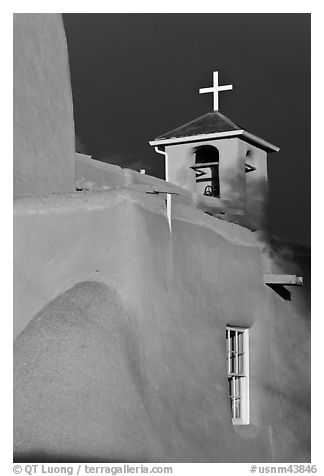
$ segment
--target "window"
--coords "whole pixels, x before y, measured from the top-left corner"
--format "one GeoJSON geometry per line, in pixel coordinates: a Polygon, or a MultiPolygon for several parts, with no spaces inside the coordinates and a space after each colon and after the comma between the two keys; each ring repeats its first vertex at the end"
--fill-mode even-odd
{"type": "MultiPolygon", "coordinates": [[[[256,169],[256,167],[250,164],[249,165],[246,161],[245,166],[245,173],[249,173],[255,171],[256,169]]],[[[251,155],[253,159],[253,154],[252,150],[248,150],[246,153],[246,157],[251,157],[251,155]]]]}
{"type": "Polygon", "coordinates": [[[205,145],[203,146],[199,146],[195,151],[195,165],[191,167],[196,173],[197,191],[207,196],[218,197],[218,199],[220,195],[219,172],[219,152],[216,147],[209,145],[205,145]]]}
{"type": "Polygon", "coordinates": [[[227,326],[226,331],[227,357],[227,366],[229,393],[232,416],[232,420],[234,424],[249,424],[249,354],[248,329],[236,327],[227,326]]]}

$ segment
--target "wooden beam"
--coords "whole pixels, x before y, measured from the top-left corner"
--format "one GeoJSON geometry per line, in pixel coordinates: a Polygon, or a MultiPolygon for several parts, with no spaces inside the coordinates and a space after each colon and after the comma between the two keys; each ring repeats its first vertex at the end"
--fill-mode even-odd
{"type": "Polygon", "coordinates": [[[302,286],[303,284],[303,278],[295,275],[285,274],[264,274],[264,283],[267,284],[279,284],[289,286],[302,286]]]}

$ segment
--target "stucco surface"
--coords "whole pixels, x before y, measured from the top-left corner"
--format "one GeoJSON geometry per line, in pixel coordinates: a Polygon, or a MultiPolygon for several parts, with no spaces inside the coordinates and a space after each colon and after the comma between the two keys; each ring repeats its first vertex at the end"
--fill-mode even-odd
{"type": "Polygon", "coordinates": [[[238,138],[226,138],[201,141],[183,144],[169,145],[165,147],[167,167],[167,180],[192,192],[196,205],[202,210],[215,214],[217,209],[221,210],[227,214],[227,220],[238,223],[251,229],[269,231],[268,214],[268,189],[267,166],[267,153],[263,150],[238,138]],[[220,198],[203,196],[205,183],[196,183],[196,173],[191,167],[195,162],[195,152],[197,148],[206,145],[214,147],[219,151],[219,176],[220,198]],[[245,173],[245,164],[250,165],[255,168],[252,172],[245,173]]]}
{"type": "Polygon", "coordinates": [[[14,198],[18,197],[75,191],[75,147],[73,109],[66,39],[61,14],[53,14],[15,13],[13,19],[13,130],[14,198]]]}
{"type": "Polygon", "coordinates": [[[213,218],[174,199],[172,210],[172,234],[168,227],[164,197],[123,190],[98,194],[82,193],[66,198],[66,207],[50,203],[22,205],[15,217],[15,318],[17,338],[15,342],[15,449],[18,459],[25,459],[32,454],[44,460],[84,459],[114,461],[224,462],[229,461],[309,461],[309,329],[302,290],[294,289],[291,301],[285,301],[272,289],[264,285],[262,258],[256,235],[242,227],[213,218]],[[250,327],[250,370],[251,424],[244,427],[233,427],[231,420],[226,371],[225,328],[227,324],[250,327]]]}
{"type": "Polygon", "coordinates": [[[121,167],[107,163],[102,162],[93,159],[89,156],[79,153],[75,153],[76,165],[76,185],[78,189],[88,190],[101,189],[121,188],[125,186],[126,181],[125,180],[124,171],[121,167]]]}

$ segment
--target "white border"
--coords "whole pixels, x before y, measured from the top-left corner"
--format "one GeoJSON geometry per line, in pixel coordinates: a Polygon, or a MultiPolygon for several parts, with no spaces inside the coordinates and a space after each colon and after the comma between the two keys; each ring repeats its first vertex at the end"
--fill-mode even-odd
{"type": "MultiPolygon", "coordinates": [[[[3,226],[2,247],[2,289],[4,298],[3,329],[5,336],[1,347],[2,377],[2,411],[1,465],[4,474],[13,474],[11,462],[12,452],[12,395],[11,391],[12,385],[12,323],[10,319],[12,315],[12,141],[12,95],[7,93],[12,90],[12,12],[69,12],[73,13],[120,12],[163,12],[202,13],[206,12],[221,13],[312,13],[312,149],[315,153],[312,174],[312,201],[313,205],[312,244],[316,258],[313,262],[313,278],[312,291],[312,313],[313,317],[312,336],[312,464],[318,464],[324,461],[322,447],[322,430],[320,419],[316,418],[317,411],[322,407],[320,381],[314,377],[319,373],[320,367],[319,350],[322,346],[323,324],[323,314],[321,278],[323,266],[322,247],[323,226],[321,217],[323,179],[322,140],[321,126],[324,78],[322,57],[324,40],[323,35],[323,3],[315,0],[308,1],[274,0],[270,2],[242,1],[221,2],[201,1],[194,4],[186,1],[166,0],[162,2],[132,1],[107,2],[102,0],[88,2],[64,0],[28,1],[3,2],[0,16],[2,39],[1,43],[3,64],[2,87],[2,127],[4,142],[2,149],[4,178],[1,189],[2,221],[3,226]]],[[[215,470],[225,475],[240,474],[249,474],[250,464],[238,464],[220,463],[216,464],[176,464],[174,474],[180,475],[197,474],[215,475],[215,470]]]]}

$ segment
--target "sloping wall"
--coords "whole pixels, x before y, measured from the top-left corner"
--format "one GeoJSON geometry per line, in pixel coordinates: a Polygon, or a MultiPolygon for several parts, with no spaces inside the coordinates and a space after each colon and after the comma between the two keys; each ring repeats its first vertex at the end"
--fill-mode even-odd
{"type": "Polygon", "coordinates": [[[13,51],[13,97],[14,101],[13,116],[13,126],[14,142],[13,155],[14,177],[14,198],[64,192],[75,190],[75,180],[74,171],[75,149],[73,109],[66,39],[61,14],[30,13],[24,14],[18,13],[13,15],[14,32],[13,51]]]}
{"type": "Polygon", "coordinates": [[[15,448],[18,460],[36,459],[38,454],[41,461],[61,460],[207,462],[309,461],[309,325],[302,290],[293,290],[291,301],[286,301],[263,283],[262,256],[255,235],[242,227],[216,219],[172,199],[172,234],[167,222],[164,197],[124,190],[99,193],[82,193],[17,205],[15,219],[15,320],[18,336],[15,342],[15,448]],[[250,327],[250,365],[251,425],[232,427],[226,371],[225,324],[250,327]]]}
{"type": "Polygon", "coordinates": [[[92,159],[92,157],[81,153],[75,153],[76,164],[75,162],[76,169],[75,173],[76,177],[76,186],[78,190],[110,189],[125,187],[126,182],[124,175],[124,169],[116,165],[111,164],[92,159]]]}

